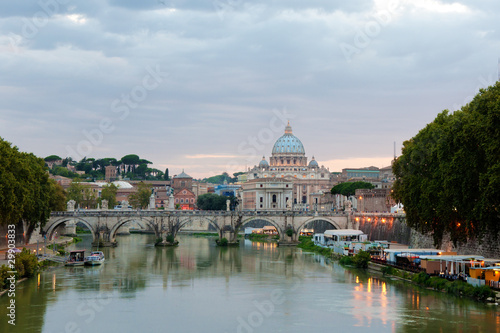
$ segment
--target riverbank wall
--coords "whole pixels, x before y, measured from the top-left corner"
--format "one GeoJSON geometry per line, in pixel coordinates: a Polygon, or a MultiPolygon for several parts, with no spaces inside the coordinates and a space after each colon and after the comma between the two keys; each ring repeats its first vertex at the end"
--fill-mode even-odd
{"type": "MultiPolygon", "coordinates": [[[[431,234],[423,234],[407,226],[405,222],[400,220],[388,221],[379,220],[371,221],[359,221],[359,229],[368,235],[368,239],[372,241],[379,240],[386,240],[390,242],[396,242],[402,244],[408,245],[412,248],[434,248],[434,242],[431,234]]],[[[445,234],[440,248],[448,252],[457,252],[457,254],[474,254],[483,256],[486,258],[500,258],[500,234],[494,235],[489,234],[479,239],[474,239],[470,240],[465,244],[458,244],[455,246],[451,240],[449,235],[445,234]]]]}

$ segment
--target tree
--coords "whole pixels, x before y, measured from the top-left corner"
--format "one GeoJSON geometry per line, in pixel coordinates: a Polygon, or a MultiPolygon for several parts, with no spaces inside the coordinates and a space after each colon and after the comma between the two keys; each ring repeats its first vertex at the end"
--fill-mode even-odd
{"type": "Polygon", "coordinates": [[[139,208],[143,209],[148,207],[149,203],[149,199],[151,195],[151,187],[143,182],[140,182],[137,186],[137,191],[129,196],[129,203],[135,208],[139,208]]]}
{"type": "Polygon", "coordinates": [[[57,211],[65,211],[66,209],[66,204],[67,200],[66,198],[67,194],[66,192],[60,184],[56,183],[54,183],[55,188],[54,190],[54,194],[51,198],[51,206],[52,210],[57,211]]]}
{"type": "Polygon", "coordinates": [[[214,193],[209,193],[198,196],[197,203],[197,207],[202,210],[226,210],[227,206],[226,205],[226,200],[230,200],[230,206],[233,208],[236,200],[235,196],[221,196],[214,193]]]}
{"type": "Polygon", "coordinates": [[[408,225],[424,233],[432,233],[436,245],[440,244],[444,234],[448,233],[454,242],[463,242],[486,233],[497,235],[500,230],[500,130],[500,84],[498,81],[494,86],[481,90],[470,103],[452,114],[446,110],[440,113],[433,122],[429,124],[410,140],[404,142],[402,154],[392,166],[396,178],[393,188],[393,198],[404,205],[408,225]]]}
{"type": "Polygon", "coordinates": [[[164,176],[164,180],[167,180],[168,182],[169,178],[169,170],[170,169],[166,168],[164,176]]]}
{"type": "Polygon", "coordinates": [[[113,184],[109,184],[109,185],[103,187],[101,194],[100,201],[102,205],[102,200],[107,200],[108,202],[108,207],[114,207],[116,204],[116,197],[118,189],[118,187],[117,186],[113,184]]]}
{"type": "Polygon", "coordinates": [[[47,156],[44,160],[44,161],[49,162],[53,161],[62,160],[62,158],[57,155],[49,155],[51,156],[47,156]]]}
{"type": "Polygon", "coordinates": [[[121,158],[121,162],[126,165],[135,165],[139,164],[139,161],[140,159],[138,155],[130,154],[131,155],[127,155],[121,158]]]}
{"type": "Polygon", "coordinates": [[[67,190],[67,200],[73,200],[75,201],[77,206],[82,204],[83,202],[84,197],[83,193],[84,191],[84,187],[79,179],[74,179],[71,183],[67,190]]]}
{"type": "Polygon", "coordinates": [[[49,178],[44,160],[32,154],[19,152],[17,147],[11,147],[10,143],[0,138],[0,224],[17,224],[23,221],[27,228],[25,229],[26,241],[28,241],[34,229],[38,227],[43,227],[50,216],[51,210],[58,206],[63,198],[59,194],[54,181],[49,178]]]}
{"type": "Polygon", "coordinates": [[[333,194],[340,194],[348,197],[354,195],[356,190],[359,189],[373,189],[374,185],[370,183],[366,182],[359,181],[357,182],[345,182],[332,187],[331,192],[333,194]]]}

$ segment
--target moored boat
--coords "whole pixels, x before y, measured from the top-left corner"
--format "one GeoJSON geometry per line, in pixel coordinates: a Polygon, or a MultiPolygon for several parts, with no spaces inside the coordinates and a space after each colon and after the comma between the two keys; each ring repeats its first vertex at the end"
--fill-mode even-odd
{"type": "Polygon", "coordinates": [[[105,260],[105,258],[103,252],[99,251],[93,251],[90,256],[85,257],[85,259],[84,264],[90,266],[101,265],[105,260]]]}
{"type": "Polygon", "coordinates": [[[72,250],[74,251],[70,251],[70,253],[68,257],[65,262],[65,266],[84,266],[85,250],[72,250]]]}

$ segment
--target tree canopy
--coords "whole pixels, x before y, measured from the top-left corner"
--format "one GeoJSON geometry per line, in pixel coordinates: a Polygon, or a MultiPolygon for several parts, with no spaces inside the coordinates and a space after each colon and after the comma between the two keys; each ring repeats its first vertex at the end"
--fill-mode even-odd
{"type": "Polygon", "coordinates": [[[151,195],[151,189],[150,185],[140,182],[137,186],[137,191],[129,196],[129,203],[135,208],[147,208],[149,204],[149,199],[151,195]]]}
{"type": "Polygon", "coordinates": [[[394,163],[393,169],[396,179],[393,189],[393,198],[404,205],[408,225],[424,233],[432,233],[436,244],[440,244],[444,233],[449,233],[454,243],[463,242],[487,232],[497,235],[500,230],[499,216],[500,200],[500,82],[493,86],[481,90],[470,103],[451,114],[446,110],[440,113],[433,122],[429,124],[410,140],[404,142],[402,154],[394,163]]]}
{"type": "Polygon", "coordinates": [[[52,155],[48,156],[43,160],[47,161],[51,161],[62,160],[62,158],[57,155],[52,155]]]}
{"type": "Polygon", "coordinates": [[[341,183],[333,187],[332,186],[331,193],[334,194],[340,194],[346,196],[351,196],[355,194],[356,189],[373,189],[374,185],[370,183],[366,182],[359,181],[357,182],[347,182],[341,183]]]}
{"type": "Polygon", "coordinates": [[[28,241],[34,229],[44,225],[50,216],[51,210],[63,207],[65,202],[64,193],[61,188],[57,187],[55,182],[49,178],[44,160],[30,153],[19,152],[17,147],[12,147],[10,143],[0,138],[0,224],[16,224],[20,222],[24,222],[28,225],[26,232],[26,240],[28,241]]]}
{"type": "Polygon", "coordinates": [[[230,200],[230,207],[234,208],[236,200],[235,196],[223,196],[213,193],[209,193],[198,196],[197,203],[197,207],[202,210],[226,210],[227,206],[226,205],[226,200],[230,200]]]}

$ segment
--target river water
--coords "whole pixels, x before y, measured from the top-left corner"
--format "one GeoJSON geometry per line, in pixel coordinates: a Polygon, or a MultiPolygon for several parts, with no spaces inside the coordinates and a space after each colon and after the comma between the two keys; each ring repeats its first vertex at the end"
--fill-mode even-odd
{"type": "MultiPolygon", "coordinates": [[[[5,317],[0,321],[0,332],[246,332],[477,332],[500,333],[500,309],[430,291],[408,286],[399,282],[371,276],[362,271],[346,270],[335,262],[328,262],[321,256],[290,247],[278,247],[270,243],[253,243],[246,240],[239,248],[217,248],[213,237],[179,236],[180,245],[176,248],[157,248],[153,246],[154,237],[147,235],[120,236],[117,248],[105,248],[106,262],[100,267],[62,267],[44,272],[16,287],[16,327],[9,326],[5,317]]],[[[72,247],[90,249],[90,238],[86,238],[72,247]]],[[[10,299],[5,295],[0,298],[1,313],[4,313],[10,299]]]]}

